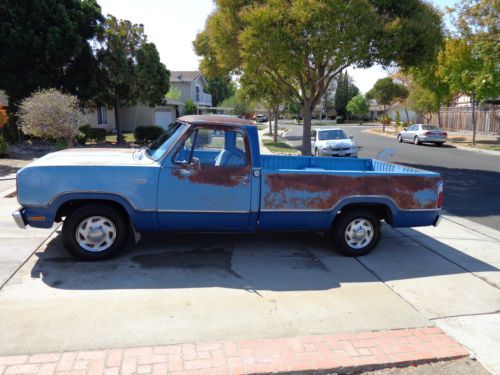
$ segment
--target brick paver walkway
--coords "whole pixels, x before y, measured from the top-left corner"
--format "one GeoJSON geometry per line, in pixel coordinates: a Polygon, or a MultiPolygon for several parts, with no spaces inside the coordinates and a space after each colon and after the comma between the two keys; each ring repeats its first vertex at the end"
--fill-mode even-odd
{"type": "Polygon", "coordinates": [[[0,375],[23,374],[93,375],[170,374],[247,374],[313,370],[330,370],[335,371],[351,369],[355,367],[372,368],[458,358],[469,355],[467,351],[436,327],[356,333],[344,333],[303,337],[189,344],[117,349],[7,356],[0,356],[0,375]]]}

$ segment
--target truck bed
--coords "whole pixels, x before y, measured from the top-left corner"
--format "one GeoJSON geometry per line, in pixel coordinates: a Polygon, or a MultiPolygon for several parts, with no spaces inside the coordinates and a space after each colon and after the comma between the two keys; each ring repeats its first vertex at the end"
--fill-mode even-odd
{"type": "Polygon", "coordinates": [[[352,173],[361,172],[371,174],[379,174],[377,173],[390,174],[419,175],[426,176],[440,176],[436,173],[417,169],[381,161],[375,159],[353,158],[338,158],[298,156],[261,155],[261,165],[264,170],[300,173],[303,172],[309,173],[317,171],[323,173],[326,171],[339,172],[348,172],[352,173]]]}
{"type": "Polygon", "coordinates": [[[442,183],[439,174],[372,159],[311,157],[301,156],[270,156],[266,155],[261,157],[262,174],[260,204],[261,209],[260,222],[262,227],[278,228],[285,227],[305,227],[310,223],[310,228],[317,228],[318,224],[328,227],[336,213],[348,205],[366,203],[383,206],[391,211],[391,223],[395,226],[406,226],[409,222],[409,218],[413,217],[414,225],[431,225],[436,215],[438,196],[438,187],[442,183]],[[408,215],[417,211],[423,215],[408,215]]]}

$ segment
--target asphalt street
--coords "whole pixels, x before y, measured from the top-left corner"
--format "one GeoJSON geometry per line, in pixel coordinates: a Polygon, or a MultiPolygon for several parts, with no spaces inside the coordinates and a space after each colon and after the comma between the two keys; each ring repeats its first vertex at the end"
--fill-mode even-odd
{"type": "MultiPolygon", "coordinates": [[[[394,148],[394,155],[388,160],[392,162],[399,163],[418,168],[439,172],[443,177],[445,184],[445,190],[444,209],[452,215],[460,216],[495,229],[500,229],[500,156],[465,150],[456,148],[450,145],[439,147],[432,145],[423,145],[417,146],[410,143],[399,143],[394,139],[365,132],[368,127],[353,125],[345,125],[344,128],[348,135],[354,136],[354,140],[360,148],[359,157],[373,158],[386,148],[394,148]]],[[[302,141],[302,125],[279,124],[290,129],[284,138],[299,149],[302,141]]]]}

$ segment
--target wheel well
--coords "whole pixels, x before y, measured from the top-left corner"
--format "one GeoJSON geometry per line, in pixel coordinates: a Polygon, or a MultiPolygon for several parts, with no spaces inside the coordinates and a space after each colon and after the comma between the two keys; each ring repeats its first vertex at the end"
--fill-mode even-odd
{"type": "Polygon", "coordinates": [[[357,209],[363,209],[371,211],[374,214],[381,220],[386,220],[384,221],[390,224],[392,223],[392,213],[391,209],[387,205],[380,203],[353,203],[345,206],[339,211],[335,217],[334,222],[340,218],[344,213],[357,209]]]}
{"type": "Polygon", "coordinates": [[[55,222],[61,222],[62,218],[67,216],[71,211],[78,207],[86,205],[93,204],[103,205],[114,208],[122,214],[125,219],[130,220],[129,214],[126,210],[121,204],[116,202],[112,200],[90,199],[79,199],[75,200],[71,200],[64,203],[58,208],[55,218],[55,222]]]}

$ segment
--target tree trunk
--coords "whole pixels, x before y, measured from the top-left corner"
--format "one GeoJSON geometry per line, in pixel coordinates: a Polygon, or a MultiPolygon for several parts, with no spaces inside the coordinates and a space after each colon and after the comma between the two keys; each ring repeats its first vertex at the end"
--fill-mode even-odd
{"type": "Polygon", "coordinates": [[[303,132],[302,151],[302,155],[311,156],[311,116],[312,112],[310,104],[307,102],[305,102],[302,109],[303,125],[303,132]]]}
{"type": "Polygon", "coordinates": [[[475,94],[473,93],[471,97],[472,107],[472,118],[473,132],[472,145],[475,145],[476,143],[476,125],[475,106],[475,94]]]}
{"type": "Polygon", "coordinates": [[[119,97],[115,96],[114,108],[115,114],[115,123],[117,138],[117,143],[124,143],[124,139],[123,137],[121,125],[120,110],[120,104],[119,97]]]}
{"type": "Polygon", "coordinates": [[[273,139],[274,143],[277,143],[278,141],[278,113],[279,107],[275,107],[274,109],[273,107],[274,117],[274,132],[273,139]]]}
{"type": "Polygon", "coordinates": [[[383,112],[383,117],[382,121],[383,127],[383,132],[385,132],[386,128],[387,111],[387,110],[384,109],[383,112]]]}
{"type": "Polygon", "coordinates": [[[272,127],[272,115],[270,107],[268,110],[268,118],[269,130],[269,134],[271,135],[273,134],[272,127]]]}
{"type": "Polygon", "coordinates": [[[406,119],[406,123],[409,123],[410,122],[407,108],[405,106],[404,111],[405,109],[406,119]]]}

